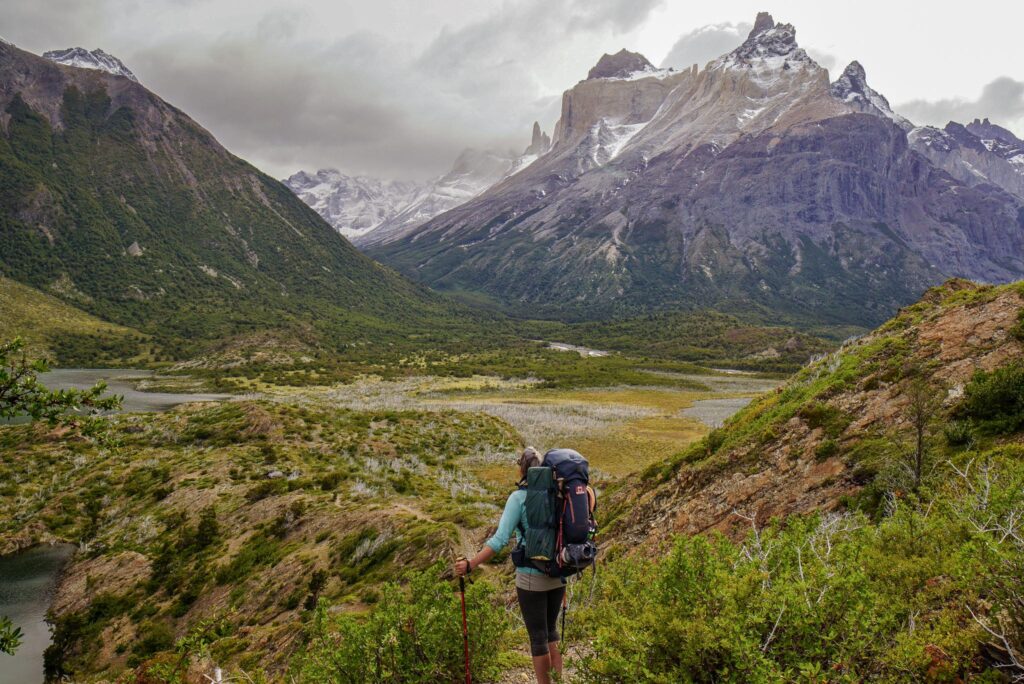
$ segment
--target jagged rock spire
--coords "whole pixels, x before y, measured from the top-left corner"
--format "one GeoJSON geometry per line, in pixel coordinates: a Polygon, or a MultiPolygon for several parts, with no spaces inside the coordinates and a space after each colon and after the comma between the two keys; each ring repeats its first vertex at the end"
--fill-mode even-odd
{"type": "Polygon", "coordinates": [[[773,18],[770,13],[762,11],[758,13],[752,30],[748,37],[748,40],[757,36],[766,31],[775,27],[775,23],[773,18]]]}
{"type": "Polygon", "coordinates": [[[524,155],[532,155],[530,154],[540,155],[546,153],[550,147],[551,143],[550,138],[547,133],[542,132],[539,122],[534,121],[531,142],[524,152],[524,155]]]}

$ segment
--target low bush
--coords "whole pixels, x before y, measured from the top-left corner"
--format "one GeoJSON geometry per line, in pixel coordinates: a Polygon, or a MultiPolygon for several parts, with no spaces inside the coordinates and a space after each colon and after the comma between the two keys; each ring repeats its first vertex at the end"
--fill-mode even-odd
{"type": "MultiPolygon", "coordinates": [[[[453,681],[464,668],[459,596],[451,582],[439,578],[444,566],[438,564],[413,576],[407,585],[389,583],[382,588],[374,609],[365,616],[331,613],[325,601],[321,600],[307,634],[307,644],[296,656],[290,681],[303,682],[341,681],[356,684],[430,684],[453,681]]],[[[472,677],[474,681],[490,681],[500,673],[500,655],[512,625],[491,584],[482,580],[466,586],[467,618],[469,625],[472,677]]]]}
{"type": "Polygon", "coordinates": [[[1021,652],[1024,629],[1014,627],[1024,589],[1020,577],[1007,572],[1024,567],[1024,544],[1006,532],[1020,533],[1019,517],[1024,508],[1024,463],[1017,448],[981,454],[972,468],[959,463],[963,476],[955,474],[930,498],[900,501],[877,524],[859,513],[798,516],[749,534],[741,543],[717,536],[679,537],[670,553],[658,561],[635,555],[605,563],[595,579],[588,573],[574,594],[585,597],[594,591],[594,601],[576,611],[569,640],[585,639],[588,645],[576,669],[583,682],[722,682],[1005,681],[1002,673],[1020,675],[1007,653],[1021,652]],[[990,647],[990,629],[1006,636],[998,649],[990,647]]]}
{"type": "Polygon", "coordinates": [[[966,387],[963,401],[959,412],[976,421],[984,432],[991,434],[1008,434],[1024,429],[1024,362],[1016,361],[990,372],[978,371],[966,387]]]}

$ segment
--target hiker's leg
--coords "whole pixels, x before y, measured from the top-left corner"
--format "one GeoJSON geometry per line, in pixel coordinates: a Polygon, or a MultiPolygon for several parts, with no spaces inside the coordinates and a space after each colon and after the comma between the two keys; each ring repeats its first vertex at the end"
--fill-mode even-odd
{"type": "Polygon", "coordinates": [[[546,617],[549,651],[552,671],[562,674],[562,659],[558,644],[561,637],[558,631],[558,621],[566,588],[562,587],[546,592],[547,596],[546,617]]]}
{"type": "Polygon", "coordinates": [[[551,671],[562,675],[563,671],[563,663],[558,642],[556,641],[548,643],[549,650],[550,664],[551,671]]]}
{"type": "Polygon", "coordinates": [[[552,664],[550,655],[546,654],[541,656],[533,656],[533,662],[536,679],[539,684],[551,684],[551,678],[550,673],[552,670],[552,664]]]}
{"type": "Polygon", "coordinates": [[[517,587],[517,595],[525,624],[530,640],[531,653],[538,684],[549,684],[552,664],[549,652],[548,618],[547,614],[548,600],[548,591],[531,591],[517,587]]]}

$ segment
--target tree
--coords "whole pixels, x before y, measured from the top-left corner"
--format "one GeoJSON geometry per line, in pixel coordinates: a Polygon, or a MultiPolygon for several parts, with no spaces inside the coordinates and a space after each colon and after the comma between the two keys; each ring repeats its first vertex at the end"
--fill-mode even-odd
{"type": "Polygon", "coordinates": [[[911,381],[907,393],[909,401],[906,411],[913,431],[913,447],[907,463],[913,482],[913,490],[917,491],[921,485],[928,460],[927,440],[936,415],[942,404],[943,394],[941,389],[927,380],[922,374],[918,373],[911,381]]]}
{"type": "Polygon", "coordinates": [[[10,619],[4,616],[0,616],[0,653],[13,655],[14,652],[20,644],[22,635],[21,629],[14,626],[10,619]]]}
{"type": "Polygon", "coordinates": [[[53,425],[67,418],[70,414],[84,410],[94,413],[117,409],[121,404],[121,396],[102,396],[106,391],[106,385],[102,382],[87,390],[72,389],[51,391],[38,381],[38,374],[48,371],[49,367],[43,360],[29,360],[24,350],[24,343],[20,338],[0,344],[0,420],[28,415],[32,420],[45,420],[53,425]]]}

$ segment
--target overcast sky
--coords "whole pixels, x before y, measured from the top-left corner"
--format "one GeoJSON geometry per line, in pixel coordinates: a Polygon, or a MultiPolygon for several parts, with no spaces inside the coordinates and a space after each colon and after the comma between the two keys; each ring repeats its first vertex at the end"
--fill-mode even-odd
{"type": "Polygon", "coordinates": [[[445,172],[462,148],[523,149],[535,119],[550,133],[557,118],[561,92],[582,78],[602,53],[626,48],[644,53],[656,65],[678,66],[703,63],[741,43],[758,9],[797,26],[797,41],[836,76],[852,58],[865,65],[869,82],[914,122],[935,124],[986,116],[1024,136],[1024,51],[1020,47],[1024,2],[976,0],[968,5],[937,0],[926,4],[883,0],[821,2],[816,0],[694,2],[685,0],[343,0],[291,2],[268,0],[3,0],[0,35],[35,53],[72,46],[99,47],[121,58],[146,86],[191,115],[231,150],[279,178],[301,169],[335,167],[347,172],[419,180],[445,172]]]}

